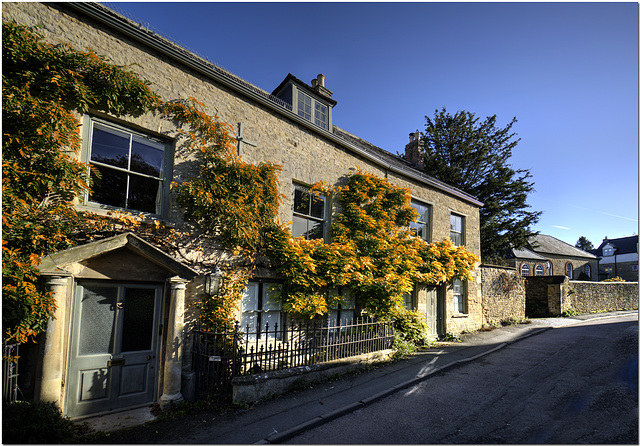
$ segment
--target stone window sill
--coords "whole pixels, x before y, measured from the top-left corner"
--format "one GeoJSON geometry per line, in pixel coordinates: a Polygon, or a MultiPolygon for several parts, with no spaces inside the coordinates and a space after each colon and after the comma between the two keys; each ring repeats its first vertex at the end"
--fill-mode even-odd
{"type": "Polygon", "coordinates": [[[467,318],[469,315],[465,313],[454,313],[452,316],[452,318],[467,318]]]}

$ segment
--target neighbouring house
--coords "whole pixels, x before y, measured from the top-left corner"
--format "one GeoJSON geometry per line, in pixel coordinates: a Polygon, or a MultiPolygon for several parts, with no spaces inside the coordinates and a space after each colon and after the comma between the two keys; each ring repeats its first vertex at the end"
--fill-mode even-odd
{"type": "Polygon", "coordinates": [[[611,239],[605,237],[598,248],[588,251],[599,258],[599,280],[605,280],[615,277],[619,277],[627,281],[638,282],[638,235],[611,239]]]}
{"type": "Polygon", "coordinates": [[[598,259],[595,255],[577,248],[552,236],[541,234],[529,238],[529,248],[512,249],[506,259],[509,266],[515,267],[523,277],[534,276],[566,276],[571,280],[597,281],[598,259]]]}
{"type": "MultiPolygon", "coordinates": [[[[479,210],[482,203],[472,196],[431,177],[412,164],[334,125],[331,110],[337,105],[321,74],[309,85],[290,74],[270,94],[97,3],[4,3],[2,8],[3,20],[37,27],[48,43],[68,43],[78,50],[89,47],[115,64],[129,66],[143,77],[166,102],[193,96],[235,128],[238,150],[248,163],[270,161],[283,166],[279,179],[283,202],[278,213],[280,221],[292,221],[292,234],[308,237],[328,238],[333,207],[326,197],[309,207],[308,187],[320,181],[335,184],[358,167],[411,190],[413,206],[420,212],[420,220],[413,225],[416,234],[429,242],[449,238],[480,257],[479,210]]],[[[185,377],[191,369],[189,328],[197,315],[193,304],[204,294],[212,263],[203,261],[217,256],[213,247],[167,253],[132,234],[122,234],[50,255],[39,267],[57,300],[58,308],[41,341],[41,355],[32,378],[34,399],[53,401],[71,418],[158,402],[164,405],[181,401],[185,377]]],[[[175,138],[176,125],[155,115],[115,118],[93,110],[80,116],[81,120],[82,150],[79,158],[101,170],[103,178],[130,176],[132,186],[141,188],[134,198],[129,189],[97,186],[90,197],[79,197],[79,207],[100,213],[121,209],[154,217],[178,229],[184,224],[183,211],[176,204],[169,185],[193,175],[193,161],[175,138]],[[132,148],[154,171],[141,176],[134,168],[115,168],[111,159],[132,148]]],[[[482,324],[482,300],[478,280],[433,287],[417,286],[405,305],[422,311],[434,335],[479,329],[482,324]]],[[[283,321],[287,316],[277,302],[268,300],[269,285],[279,280],[264,267],[249,283],[237,319],[253,325],[283,321]]],[[[548,254],[558,273],[566,267],[548,254]]],[[[343,315],[354,315],[357,308],[339,308],[343,315]]],[[[591,261],[574,263],[575,272],[591,261]]],[[[473,275],[479,280],[479,263],[473,275]]]]}

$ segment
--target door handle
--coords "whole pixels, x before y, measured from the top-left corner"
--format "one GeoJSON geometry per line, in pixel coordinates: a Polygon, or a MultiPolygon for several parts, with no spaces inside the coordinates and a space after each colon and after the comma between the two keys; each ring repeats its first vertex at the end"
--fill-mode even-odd
{"type": "Polygon", "coordinates": [[[108,367],[121,366],[125,364],[125,359],[123,358],[119,358],[121,359],[112,359],[107,362],[107,365],[108,367]]]}

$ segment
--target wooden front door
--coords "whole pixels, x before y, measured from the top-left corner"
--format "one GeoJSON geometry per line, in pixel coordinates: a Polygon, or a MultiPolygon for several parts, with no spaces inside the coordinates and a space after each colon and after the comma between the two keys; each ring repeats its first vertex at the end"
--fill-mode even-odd
{"type": "Polygon", "coordinates": [[[157,375],[157,354],[160,341],[159,331],[162,284],[115,284],[111,282],[87,282],[77,283],[74,301],[66,399],[66,415],[76,417],[125,408],[152,402],[155,397],[155,383],[157,375]]]}
{"type": "Polygon", "coordinates": [[[442,286],[433,286],[426,289],[426,320],[429,330],[428,335],[432,338],[437,338],[442,336],[445,334],[444,301],[444,291],[442,286]]]}

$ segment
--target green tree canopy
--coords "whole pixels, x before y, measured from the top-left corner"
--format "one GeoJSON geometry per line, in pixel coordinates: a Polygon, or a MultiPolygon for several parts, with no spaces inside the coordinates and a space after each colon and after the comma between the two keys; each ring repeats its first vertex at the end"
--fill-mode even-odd
{"type": "Polygon", "coordinates": [[[496,125],[496,114],[480,121],[473,112],[459,111],[453,116],[444,108],[440,111],[436,110],[433,118],[426,116],[425,132],[421,136],[424,146],[424,168],[427,173],[478,198],[484,205],[480,210],[480,224],[481,252],[483,260],[497,260],[510,248],[520,248],[526,246],[528,238],[536,233],[530,227],[537,222],[541,212],[531,210],[526,201],[528,194],[532,192],[534,183],[530,181],[531,175],[528,169],[513,169],[509,162],[513,150],[521,139],[515,139],[516,134],[511,132],[512,127],[516,121],[515,117],[506,127],[501,128],[496,125]]]}
{"type": "Polygon", "coordinates": [[[575,245],[575,247],[580,249],[586,251],[594,249],[594,247],[591,241],[589,240],[584,236],[580,236],[578,240],[575,245]]]}

